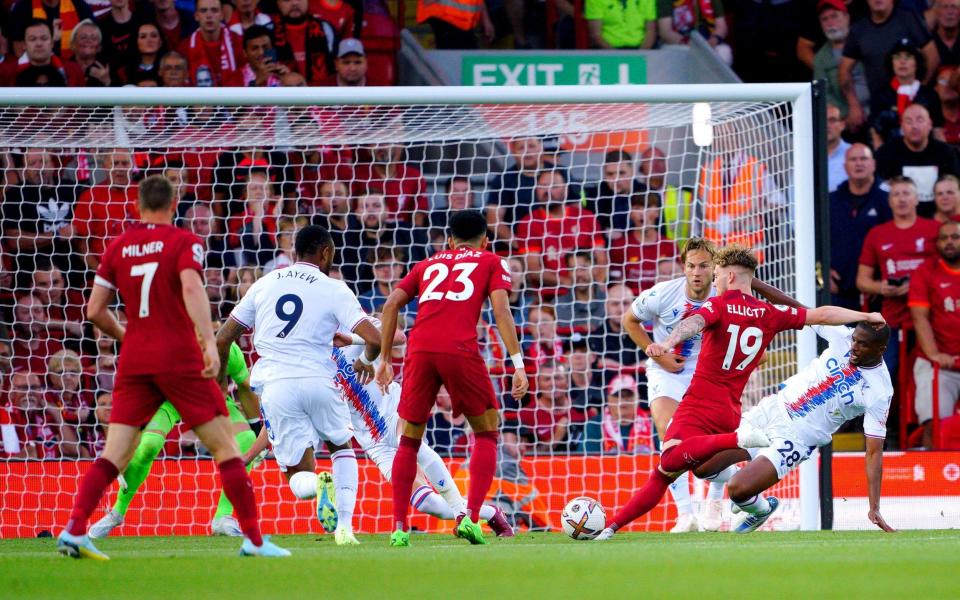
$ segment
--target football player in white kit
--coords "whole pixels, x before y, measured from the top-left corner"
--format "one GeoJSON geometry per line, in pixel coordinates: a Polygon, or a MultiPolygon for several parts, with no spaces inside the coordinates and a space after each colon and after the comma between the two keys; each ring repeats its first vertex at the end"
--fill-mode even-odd
{"type": "MultiPolygon", "coordinates": [[[[742,419],[765,433],[771,442],[768,447],[727,451],[711,459],[717,469],[751,458],[750,462],[728,481],[728,490],[735,512],[743,513],[730,529],[739,533],[747,533],[755,530],[768,520],[779,505],[779,499],[761,495],[808,458],[817,447],[829,443],[833,435],[845,422],[863,415],[866,444],[865,462],[869,501],[868,519],[884,531],[893,531],[879,512],[880,487],[882,478],[882,458],[886,429],[886,420],[894,390],[883,357],[890,335],[889,326],[878,327],[862,321],[852,328],[841,326],[818,326],[812,327],[829,345],[819,356],[781,384],[778,392],[765,398],[755,407],[743,415],[742,419]]],[[[772,302],[788,306],[802,306],[775,288],[759,282],[754,288],[772,302]]]]}
{"type": "Polygon", "coordinates": [[[360,381],[367,384],[372,378],[374,361],[379,354],[380,332],[368,319],[356,297],[346,284],[327,276],[334,257],[334,246],[329,232],[320,226],[307,226],[297,232],[295,240],[296,264],[273,271],[255,282],[234,309],[216,337],[221,356],[225,358],[230,346],[245,330],[254,329],[254,346],[259,357],[251,372],[251,386],[260,396],[265,428],[275,456],[295,496],[302,499],[315,498],[325,482],[316,475],[314,454],[323,439],[331,455],[338,520],[335,533],[336,544],[358,544],[351,529],[358,485],[358,466],[352,443],[354,433],[349,412],[335,383],[337,367],[331,358],[336,331],[351,331],[367,342],[365,353],[357,358],[353,366],[360,381]]]}
{"type": "MultiPolygon", "coordinates": [[[[350,410],[355,438],[369,459],[373,460],[386,481],[390,482],[394,457],[398,451],[399,436],[397,408],[399,404],[401,385],[392,381],[385,395],[374,381],[364,385],[357,378],[352,365],[364,350],[365,340],[355,334],[346,336],[342,331],[334,341],[333,359],[338,368],[336,382],[350,410]]],[[[417,510],[440,519],[453,520],[466,509],[466,503],[441,457],[428,444],[422,443],[418,452],[417,460],[420,470],[415,481],[410,503],[417,510]]],[[[512,537],[515,533],[500,509],[486,503],[481,507],[480,518],[486,520],[497,537],[512,537]]],[[[395,346],[403,344],[405,339],[402,332],[398,330],[395,346]]],[[[373,317],[373,324],[379,329],[380,321],[373,317]]]]}
{"type": "MultiPolygon", "coordinates": [[[[716,250],[712,242],[702,238],[693,237],[684,244],[681,256],[684,269],[684,277],[660,283],[640,293],[623,318],[623,328],[637,345],[644,350],[654,341],[661,342],[669,336],[675,326],[717,292],[712,284],[714,267],[713,258],[716,250]],[[653,340],[647,333],[644,327],[645,322],[653,322],[653,340]]],[[[648,398],[654,424],[661,439],[670,421],[692,380],[701,346],[701,335],[684,342],[671,353],[647,361],[648,398]]],[[[689,477],[685,475],[677,479],[669,488],[678,510],[678,517],[672,533],[694,532],[699,530],[718,531],[723,523],[723,484],[737,471],[735,466],[730,467],[713,476],[709,486],[706,509],[699,521],[694,514],[690,496],[689,477]]]]}

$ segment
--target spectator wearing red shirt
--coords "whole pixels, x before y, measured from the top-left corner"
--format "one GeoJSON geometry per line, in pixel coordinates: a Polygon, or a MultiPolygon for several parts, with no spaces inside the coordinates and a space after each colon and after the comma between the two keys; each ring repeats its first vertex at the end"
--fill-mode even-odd
{"type": "Polygon", "coordinates": [[[244,196],[245,202],[245,209],[242,215],[230,219],[229,224],[228,247],[240,251],[239,266],[250,265],[263,266],[274,257],[276,250],[276,236],[278,229],[278,219],[281,213],[283,204],[280,198],[274,193],[273,186],[265,170],[252,170],[246,183],[244,196]]]}
{"type": "Polygon", "coordinates": [[[41,300],[33,294],[18,295],[14,308],[13,339],[13,354],[12,365],[15,370],[27,370],[38,373],[45,372],[47,359],[64,347],[57,332],[51,325],[41,300]]]}
{"type": "Polygon", "coordinates": [[[563,359],[563,344],[558,334],[557,323],[553,308],[548,306],[538,306],[530,309],[527,321],[529,332],[533,340],[526,352],[526,359],[539,367],[548,362],[563,359]]]}
{"type": "Polygon", "coordinates": [[[936,210],[932,218],[939,223],[943,223],[960,219],[960,179],[953,175],[948,174],[940,177],[934,187],[934,199],[936,206],[936,210]]]}
{"type": "Polygon", "coordinates": [[[343,0],[309,0],[309,12],[318,18],[331,24],[336,33],[340,39],[353,38],[360,35],[356,13],[353,7],[343,0]]]}
{"type": "Polygon", "coordinates": [[[243,86],[242,71],[244,60],[241,42],[241,37],[235,34],[222,24],[222,7],[221,0],[197,0],[194,14],[200,28],[182,41],[178,49],[179,53],[187,58],[189,65],[189,76],[192,84],[199,87],[220,86],[243,86]]]}
{"type": "Polygon", "coordinates": [[[272,32],[274,24],[271,16],[259,10],[259,0],[235,0],[234,4],[235,8],[232,13],[227,24],[230,30],[235,34],[242,37],[246,30],[254,26],[261,26],[272,32]]]}
{"type": "Polygon", "coordinates": [[[71,350],[61,350],[47,360],[47,382],[45,404],[52,409],[60,408],[61,432],[64,440],[61,444],[61,457],[86,458],[93,458],[91,451],[95,445],[95,428],[94,399],[92,391],[82,387],[83,379],[81,362],[79,356],[71,350]]]}
{"type": "Polygon", "coordinates": [[[30,69],[35,70],[50,67],[57,71],[62,77],[68,87],[81,87],[85,85],[85,77],[83,72],[74,61],[60,58],[54,54],[54,43],[52,30],[46,21],[38,19],[31,19],[24,31],[24,40],[26,51],[19,59],[17,73],[18,78],[23,75],[30,69]]]}
{"type": "Polygon", "coordinates": [[[635,294],[654,285],[657,281],[658,263],[661,258],[675,258],[677,251],[676,244],[660,235],[661,208],[659,195],[653,192],[634,194],[631,199],[630,220],[631,225],[626,234],[611,240],[610,249],[611,277],[625,282],[635,294]]]}
{"type": "MultiPolygon", "coordinates": [[[[10,420],[17,432],[19,451],[15,456],[30,459],[59,459],[61,455],[61,441],[69,441],[75,444],[77,440],[63,437],[61,430],[62,421],[58,407],[46,405],[41,379],[35,374],[27,371],[16,371],[9,376],[9,392],[10,420]]],[[[7,453],[12,449],[6,448],[7,453]]]]}
{"type": "Polygon", "coordinates": [[[916,385],[915,408],[919,422],[924,425],[923,444],[928,450],[934,447],[931,421],[933,414],[933,362],[940,366],[937,409],[940,420],[953,415],[960,389],[960,223],[948,222],[940,225],[936,244],[937,256],[915,272],[910,288],[908,301],[919,346],[922,353],[915,362],[913,372],[916,385]]]}
{"type": "Polygon", "coordinates": [[[94,21],[89,19],[80,22],[74,30],[71,41],[71,47],[73,51],[73,59],[85,75],[85,86],[92,87],[110,86],[112,81],[109,66],[102,55],[102,33],[94,21]]]}
{"type": "Polygon", "coordinates": [[[941,103],[941,109],[944,119],[944,141],[953,145],[960,144],[960,71],[953,65],[941,67],[937,75],[935,88],[941,103]]]}
{"type": "Polygon", "coordinates": [[[123,232],[126,227],[139,219],[138,198],[137,186],[131,182],[132,157],[129,151],[119,148],[107,152],[102,159],[102,165],[108,174],[105,180],[83,192],[78,200],[74,210],[73,228],[77,245],[76,249],[84,258],[89,268],[93,271],[99,264],[101,255],[109,242],[123,232]]]}
{"type": "Polygon", "coordinates": [[[570,282],[564,263],[564,257],[566,253],[593,249],[596,264],[607,264],[608,258],[605,249],[605,240],[595,216],[592,212],[581,207],[578,200],[570,195],[565,173],[556,169],[539,172],[534,192],[537,203],[528,215],[516,225],[515,237],[520,253],[525,255],[527,260],[527,274],[532,286],[540,290],[543,297],[550,298],[565,292],[565,288],[570,282]]]}
{"type": "Polygon", "coordinates": [[[357,165],[353,182],[355,195],[374,194],[382,194],[386,202],[387,222],[422,227],[428,224],[429,204],[424,192],[425,186],[421,172],[404,161],[404,149],[401,145],[377,145],[371,152],[372,160],[368,163],[357,165]]]}
{"type": "Polygon", "coordinates": [[[568,392],[570,387],[570,374],[567,366],[551,360],[540,365],[537,375],[537,391],[533,405],[519,409],[518,416],[522,427],[521,434],[529,448],[535,453],[567,452],[577,450],[581,444],[584,415],[580,412],[573,409],[571,399],[568,392]]]}
{"type": "Polygon", "coordinates": [[[334,54],[338,37],[332,25],[308,13],[308,0],[277,0],[280,15],[274,15],[274,43],[280,61],[293,71],[302,75],[310,86],[334,85],[334,54]]]}
{"type": "Polygon", "coordinates": [[[889,179],[889,199],[893,220],[876,226],[868,232],[860,257],[856,281],[858,289],[863,293],[882,297],[881,311],[892,331],[891,337],[884,358],[894,381],[898,381],[900,346],[897,342],[901,329],[912,327],[907,301],[911,275],[932,255],[934,242],[937,236],[937,222],[917,216],[918,195],[916,186],[910,178],[899,176],[889,179]]]}

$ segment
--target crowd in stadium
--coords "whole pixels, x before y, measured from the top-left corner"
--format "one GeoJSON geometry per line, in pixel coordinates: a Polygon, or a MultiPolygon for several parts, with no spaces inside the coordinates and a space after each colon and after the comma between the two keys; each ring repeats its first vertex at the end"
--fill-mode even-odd
{"type": "MultiPolygon", "coordinates": [[[[292,264],[292,233],[305,222],[330,229],[339,252],[334,274],[354,287],[365,310],[375,313],[410,266],[445,245],[444,227],[450,210],[485,207],[494,249],[507,259],[514,280],[511,299],[533,385],[524,406],[503,397],[506,452],[648,453],[658,446],[645,406],[644,356],[621,328],[621,320],[639,290],[683,274],[678,248],[688,236],[693,196],[703,204],[704,235],[719,242],[762,243],[765,223],[757,214],[782,202],[782,192],[759,158],[733,151],[703,167],[696,189],[681,188],[667,177],[666,156],[657,147],[606,152],[598,180],[580,181],[539,138],[511,139],[505,171],[441,178],[441,192],[429,197],[423,176],[402,145],[296,151],[234,149],[158,157],[147,151],[54,151],[26,148],[3,153],[0,171],[3,177],[0,360],[5,407],[0,424],[12,424],[20,441],[17,453],[0,449],[0,457],[59,458],[97,456],[110,403],[116,347],[82,318],[84,295],[106,244],[136,218],[136,181],[159,172],[175,183],[181,224],[207,241],[206,287],[215,319],[223,319],[259,275],[292,264]],[[737,239],[722,230],[731,219],[741,219],[737,239]],[[752,207],[730,208],[730,193],[752,207]]],[[[828,81],[827,146],[833,240],[829,284],[835,303],[853,308],[876,301],[895,331],[886,360],[903,395],[916,396],[914,413],[898,417],[922,423],[932,418],[932,363],[940,367],[940,418],[950,417],[959,391],[960,321],[945,287],[960,284],[957,229],[939,225],[960,219],[960,47],[960,0],[850,2],[822,0],[806,16],[822,25],[800,33],[789,56],[759,50],[765,36],[737,36],[732,61],[746,80],[782,61],[801,74],[803,64],[828,81]],[[744,51],[771,64],[745,66],[744,51]],[[915,345],[924,355],[914,363],[910,353],[915,345]]],[[[343,2],[280,0],[271,8],[253,1],[198,0],[192,12],[169,0],[141,4],[119,0],[102,7],[79,0],[17,0],[2,18],[0,81],[12,85],[361,85],[385,78],[368,74],[358,16],[343,2]]],[[[640,41],[613,42],[615,19],[598,18],[591,0],[585,5],[595,46],[652,47],[657,36],[665,43],[679,42],[676,20],[684,7],[700,15],[682,33],[706,24],[709,43],[722,47],[728,30],[720,0],[673,1],[673,12],[650,8],[640,41]]],[[[468,431],[442,397],[427,438],[440,453],[463,452],[468,431]]],[[[490,317],[477,325],[494,378],[508,374],[490,317]]],[[[905,446],[937,446],[929,427],[919,427],[911,440],[900,440],[891,426],[891,442],[905,446]]],[[[731,35],[750,24],[750,2],[736,2],[731,35]]],[[[172,454],[200,451],[186,432],[167,449],[172,454]]],[[[522,23],[513,29],[518,47],[525,45],[522,23]]],[[[415,302],[405,309],[408,328],[417,311],[415,302]]]]}

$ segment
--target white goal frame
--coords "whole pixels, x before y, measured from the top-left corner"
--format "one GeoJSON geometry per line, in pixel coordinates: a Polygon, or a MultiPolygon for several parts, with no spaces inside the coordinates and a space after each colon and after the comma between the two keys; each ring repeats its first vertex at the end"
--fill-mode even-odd
{"type": "MultiPolygon", "coordinates": [[[[612,85],[606,86],[506,87],[452,87],[269,88],[0,88],[0,108],[11,106],[65,107],[70,106],[176,106],[199,105],[235,106],[247,105],[300,106],[335,105],[528,104],[591,103],[689,103],[693,107],[695,103],[728,101],[755,102],[783,102],[791,104],[793,168],[792,178],[795,248],[809,249],[794,256],[796,299],[807,306],[816,306],[815,255],[815,136],[813,112],[812,83],[784,83],[775,84],[612,85]]],[[[800,466],[800,495],[801,529],[811,530],[820,528],[819,453],[800,466]]],[[[808,329],[797,333],[797,368],[817,357],[816,335],[808,329]]]]}

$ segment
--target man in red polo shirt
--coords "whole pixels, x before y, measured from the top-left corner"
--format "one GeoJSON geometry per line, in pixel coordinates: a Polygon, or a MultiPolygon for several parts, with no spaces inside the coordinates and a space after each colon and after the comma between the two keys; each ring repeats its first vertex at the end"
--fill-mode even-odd
{"type": "Polygon", "coordinates": [[[884,357],[894,383],[898,381],[900,346],[897,342],[901,329],[912,327],[907,298],[912,275],[933,253],[934,242],[937,236],[937,222],[917,216],[918,195],[916,186],[910,178],[897,176],[887,181],[890,187],[889,202],[894,220],[876,226],[868,232],[860,257],[856,281],[858,289],[863,293],[882,297],[881,311],[892,331],[891,340],[884,357]]]}
{"type": "Polygon", "coordinates": [[[534,191],[537,203],[531,212],[516,225],[515,237],[520,253],[527,255],[527,271],[535,288],[539,288],[543,297],[552,297],[565,292],[561,287],[571,284],[565,266],[564,255],[571,252],[594,249],[603,255],[595,257],[595,264],[606,265],[608,261],[605,250],[605,240],[594,213],[581,207],[577,199],[571,199],[565,174],[562,170],[545,170],[538,173],[536,187],[534,191]]]}
{"type": "Polygon", "coordinates": [[[916,384],[915,410],[919,421],[924,426],[923,443],[928,450],[934,446],[931,423],[933,412],[933,363],[940,365],[938,388],[938,415],[942,419],[952,416],[960,390],[960,223],[950,221],[940,225],[936,244],[937,256],[915,272],[911,283],[908,302],[922,356],[917,358],[913,372],[916,384]]]}
{"type": "Polygon", "coordinates": [[[103,159],[102,165],[107,173],[107,179],[85,191],[78,200],[75,208],[73,225],[78,245],[78,251],[84,258],[89,268],[95,269],[99,264],[102,253],[108,243],[123,232],[127,226],[139,219],[137,204],[137,186],[131,183],[131,174],[132,160],[130,152],[124,149],[115,149],[107,152],[103,159]]]}

